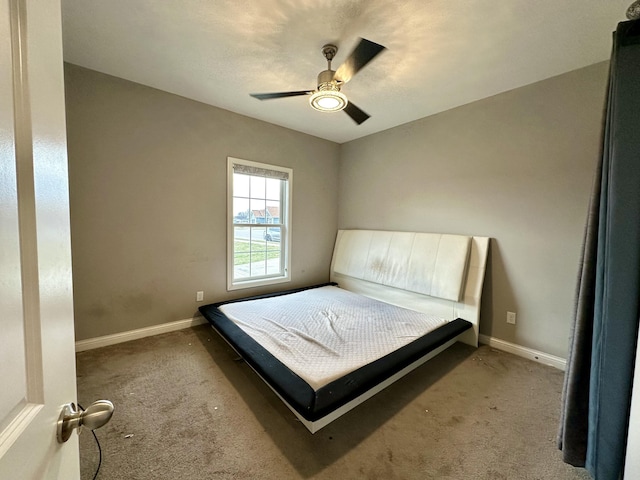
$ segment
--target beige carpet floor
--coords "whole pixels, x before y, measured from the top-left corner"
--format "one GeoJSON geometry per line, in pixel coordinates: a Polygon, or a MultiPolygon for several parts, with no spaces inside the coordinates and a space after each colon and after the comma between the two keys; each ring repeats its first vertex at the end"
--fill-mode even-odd
{"type": "MultiPolygon", "coordinates": [[[[116,409],[111,422],[96,432],[102,446],[103,460],[98,480],[253,479],[411,479],[536,480],[589,479],[585,471],[564,464],[555,443],[563,372],[483,346],[477,350],[459,343],[312,436],[296,418],[244,362],[235,361],[236,354],[206,325],[77,354],[79,402],[85,406],[102,397],[114,402],[116,409]]],[[[97,447],[89,430],[80,435],[82,479],[91,480],[98,461],[97,447]]]]}

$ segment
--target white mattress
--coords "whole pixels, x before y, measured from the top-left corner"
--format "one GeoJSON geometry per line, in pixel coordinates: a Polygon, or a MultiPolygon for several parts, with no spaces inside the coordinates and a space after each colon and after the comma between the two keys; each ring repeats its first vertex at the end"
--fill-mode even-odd
{"type": "Polygon", "coordinates": [[[407,344],[446,323],[444,319],[391,305],[332,286],[306,290],[298,293],[221,305],[219,309],[249,335],[316,390],[330,382],[371,362],[407,344]]]}

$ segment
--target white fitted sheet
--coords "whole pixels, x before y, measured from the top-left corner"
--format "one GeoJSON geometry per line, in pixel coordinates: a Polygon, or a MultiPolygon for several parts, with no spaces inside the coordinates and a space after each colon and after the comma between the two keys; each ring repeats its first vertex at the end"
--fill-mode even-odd
{"type": "Polygon", "coordinates": [[[394,351],[446,323],[445,319],[384,303],[331,285],[286,295],[227,304],[218,307],[224,314],[279,360],[316,390],[336,379],[394,351]]]}

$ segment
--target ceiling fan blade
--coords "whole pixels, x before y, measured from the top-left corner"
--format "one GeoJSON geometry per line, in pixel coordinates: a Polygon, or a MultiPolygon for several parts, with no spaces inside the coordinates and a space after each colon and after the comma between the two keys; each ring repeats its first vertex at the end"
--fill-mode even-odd
{"type": "Polygon", "coordinates": [[[349,101],[343,111],[348,114],[358,125],[362,124],[365,121],[371,116],[362,110],[349,101]]]}
{"type": "Polygon", "coordinates": [[[351,80],[352,77],[375,57],[386,48],[385,47],[376,43],[363,38],[361,38],[359,43],[346,60],[337,70],[334,78],[339,81],[345,83],[351,80]]]}
{"type": "Polygon", "coordinates": [[[310,95],[315,92],[312,90],[307,90],[303,91],[292,91],[286,92],[268,93],[254,94],[250,94],[250,96],[256,98],[260,100],[265,100],[272,99],[289,97],[306,95],[310,95]]]}

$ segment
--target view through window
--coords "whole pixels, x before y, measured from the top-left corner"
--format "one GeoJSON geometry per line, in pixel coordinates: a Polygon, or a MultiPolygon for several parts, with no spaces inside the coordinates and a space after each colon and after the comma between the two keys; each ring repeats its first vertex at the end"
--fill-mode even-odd
{"type": "Polygon", "coordinates": [[[292,170],[287,168],[247,161],[229,157],[229,204],[231,208],[229,215],[229,289],[275,283],[289,280],[288,266],[289,254],[289,207],[292,170]]]}

